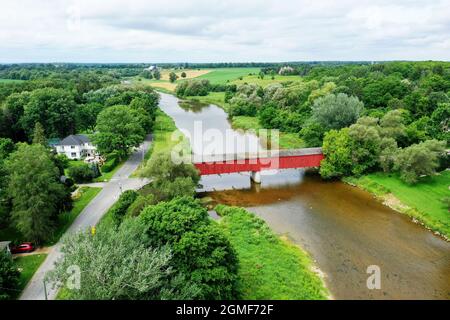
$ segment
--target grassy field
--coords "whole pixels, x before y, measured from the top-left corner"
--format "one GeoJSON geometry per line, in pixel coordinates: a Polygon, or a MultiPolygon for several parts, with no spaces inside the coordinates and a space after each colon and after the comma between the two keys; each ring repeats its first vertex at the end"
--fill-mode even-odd
{"type": "Polygon", "coordinates": [[[328,295],[326,288],[318,275],[312,271],[312,262],[306,253],[296,246],[274,234],[263,220],[241,208],[218,205],[215,210],[223,217],[219,222],[228,236],[237,253],[239,261],[239,290],[243,294],[242,298],[252,300],[259,299],[280,300],[278,299],[301,300],[326,299],[328,295]]]}
{"type": "Polygon", "coordinates": [[[250,74],[257,74],[260,72],[260,68],[221,68],[217,69],[212,69],[209,73],[199,76],[198,79],[205,79],[209,80],[213,84],[224,84],[236,80],[240,77],[244,77],[250,74]]]}
{"type": "Polygon", "coordinates": [[[169,75],[172,71],[173,72],[178,76],[178,80],[189,79],[195,78],[206,75],[207,74],[212,71],[209,69],[175,69],[177,70],[171,69],[163,69],[161,72],[161,80],[169,81],[169,75]],[[182,79],[181,75],[183,72],[186,73],[186,77],[182,79]]]}
{"type": "Polygon", "coordinates": [[[395,209],[416,219],[431,229],[440,233],[450,238],[450,213],[448,208],[442,200],[450,197],[450,171],[444,171],[439,175],[423,178],[417,185],[409,185],[401,181],[397,176],[378,173],[367,175],[360,178],[347,178],[346,181],[353,183],[377,196],[395,209]],[[395,203],[389,196],[391,194],[402,203],[395,203]]]}
{"type": "MultiPolygon", "coordinates": [[[[33,276],[36,271],[46,258],[47,254],[35,254],[33,255],[23,256],[15,258],[14,261],[15,266],[19,269],[20,273],[19,284],[19,290],[22,291],[26,286],[33,276]]],[[[17,292],[16,298],[20,297],[20,292],[17,292]]]]}
{"type": "Polygon", "coordinates": [[[171,93],[175,91],[176,86],[178,82],[189,79],[201,77],[207,75],[212,70],[208,69],[179,69],[175,70],[171,69],[163,69],[161,72],[161,79],[159,80],[152,79],[148,79],[140,77],[128,78],[127,80],[131,81],[134,84],[140,84],[149,85],[155,88],[165,90],[163,91],[171,93]],[[169,82],[169,73],[174,72],[180,78],[174,83],[169,82]],[[185,78],[180,77],[182,72],[187,73],[185,78]]]}
{"type": "Polygon", "coordinates": [[[296,82],[300,82],[302,77],[298,76],[291,76],[275,75],[273,80],[271,76],[265,75],[264,79],[260,79],[258,75],[245,75],[242,80],[238,79],[231,82],[235,84],[252,83],[257,84],[263,87],[265,87],[273,83],[281,83],[296,82]]]}

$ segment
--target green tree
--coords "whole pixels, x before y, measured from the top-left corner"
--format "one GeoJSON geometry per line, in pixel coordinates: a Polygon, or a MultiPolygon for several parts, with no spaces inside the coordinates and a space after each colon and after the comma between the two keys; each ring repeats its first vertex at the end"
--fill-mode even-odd
{"type": "Polygon", "coordinates": [[[140,175],[154,179],[151,184],[152,192],[158,201],[171,199],[178,196],[194,196],[196,187],[200,179],[200,176],[197,169],[192,164],[182,163],[175,163],[169,154],[165,153],[159,153],[152,157],[143,169],[140,175]]]}
{"type": "Polygon", "coordinates": [[[157,80],[160,80],[161,78],[161,74],[159,70],[158,69],[154,71],[153,74],[153,78],[157,80]]]}
{"type": "Polygon", "coordinates": [[[186,78],[187,76],[186,72],[183,71],[181,74],[181,76],[182,78],[186,78]]]}
{"type": "Polygon", "coordinates": [[[134,202],[137,198],[138,197],[138,193],[136,191],[132,190],[127,190],[120,195],[119,200],[115,203],[110,212],[114,222],[116,226],[120,225],[125,217],[129,208],[134,202]]]}
{"type": "Polygon", "coordinates": [[[41,123],[37,122],[35,126],[33,134],[33,138],[32,143],[35,144],[39,144],[45,147],[47,147],[47,138],[46,140],[44,129],[41,123]]]}
{"type": "Polygon", "coordinates": [[[91,103],[83,104],[78,106],[76,110],[76,126],[78,130],[94,130],[95,128],[97,117],[98,115],[104,108],[102,104],[97,102],[93,102],[91,103]]]}
{"type": "Polygon", "coordinates": [[[237,275],[237,258],[235,252],[226,236],[216,223],[209,219],[207,211],[198,201],[188,197],[174,198],[169,202],[161,202],[156,205],[145,208],[138,218],[145,227],[148,238],[149,247],[169,245],[172,249],[173,257],[171,264],[174,269],[189,276],[189,280],[197,284],[201,290],[199,298],[206,299],[232,299],[237,297],[236,285],[237,275]]]}
{"type": "Polygon", "coordinates": [[[99,226],[94,237],[88,232],[81,232],[64,238],[61,250],[64,255],[57,263],[54,271],[49,274],[48,279],[54,283],[66,283],[71,275],[67,271],[70,266],[78,266],[81,272],[80,289],[68,290],[68,299],[81,300],[136,300],[177,299],[194,299],[198,294],[199,289],[191,283],[180,273],[173,270],[170,266],[172,259],[172,255],[169,247],[147,247],[148,241],[144,226],[136,219],[127,219],[117,229],[103,224],[99,226]]]}
{"type": "Polygon", "coordinates": [[[47,88],[38,89],[31,92],[28,103],[24,107],[24,113],[20,120],[22,127],[27,133],[29,137],[31,137],[36,123],[40,122],[45,129],[45,133],[47,137],[64,137],[74,132],[75,116],[75,111],[76,105],[73,96],[67,91],[63,89],[47,88]]]}
{"type": "Polygon", "coordinates": [[[380,142],[380,150],[379,159],[378,159],[380,167],[382,168],[384,172],[391,172],[393,168],[396,158],[398,152],[398,148],[397,143],[393,138],[382,138],[380,142]]]}
{"type": "Polygon", "coordinates": [[[84,163],[79,165],[73,166],[68,168],[68,176],[73,179],[76,183],[83,183],[90,182],[96,177],[93,168],[88,164],[84,163]]]}
{"type": "Polygon", "coordinates": [[[431,121],[432,129],[430,130],[433,137],[437,139],[446,141],[450,146],[450,103],[443,103],[438,105],[438,106],[433,112],[431,116],[431,121]]]}
{"type": "Polygon", "coordinates": [[[392,138],[397,140],[405,136],[406,132],[405,133],[406,128],[405,128],[403,115],[401,110],[393,110],[386,113],[380,120],[380,128],[381,126],[380,135],[383,137],[392,138]]]}
{"type": "Polygon", "coordinates": [[[325,134],[322,148],[325,159],[321,161],[320,173],[322,177],[326,179],[337,178],[351,174],[352,166],[353,166],[352,155],[352,142],[350,137],[348,128],[344,128],[339,131],[335,130],[331,130],[325,134]]]}
{"type": "Polygon", "coordinates": [[[140,76],[146,79],[152,79],[153,77],[152,72],[148,70],[145,70],[141,72],[140,76]]]}
{"type": "Polygon", "coordinates": [[[98,115],[96,129],[98,132],[94,135],[93,139],[100,153],[107,154],[117,150],[121,158],[125,157],[129,152],[131,148],[139,145],[143,140],[145,136],[145,131],[141,124],[139,112],[127,106],[113,106],[105,109],[98,115]]]}
{"type": "Polygon", "coordinates": [[[6,159],[9,155],[11,153],[15,150],[15,145],[13,141],[11,139],[7,138],[1,138],[0,136],[0,160],[2,160],[6,159]]]}
{"type": "Polygon", "coordinates": [[[175,163],[172,159],[170,154],[166,153],[158,153],[151,158],[148,162],[145,167],[142,171],[142,176],[152,178],[154,182],[174,181],[175,179],[180,177],[185,178],[185,177],[190,178],[194,183],[198,183],[200,179],[200,176],[197,169],[191,164],[187,163],[175,163]]]}
{"type": "Polygon", "coordinates": [[[53,163],[47,150],[41,145],[34,145],[20,144],[17,151],[11,154],[7,162],[7,168],[9,175],[8,193],[13,205],[12,210],[12,218],[18,230],[28,239],[40,243],[51,238],[55,229],[55,223],[57,215],[60,211],[61,203],[66,201],[66,193],[63,186],[59,181],[60,174],[58,169],[53,163]]]}
{"type": "Polygon", "coordinates": [[[380,150],[380,145],[381,139],[376,126],[371,125],[367,125],[364,123],[371,122],[373,118],[371,120],[368,116],[369,120],[362,118],[357,123],[350,126],[348,133],[350,137],[352,146],[351,151],[352,159],[353,163],[352,168],[352,173],[356,175],[360,175],[376,167],[378,163],[380,150]]]}
{"type": "Polygon", "coordinates": [[[364,109],[363,103],[359,101],[357,97],[349,97],[346,95],[341,93],[337,95],[331,94],[314,101],[312,108],[312,119],[325,128],[330,129],[338,129],[346,127],[356,122],[364,109]]]}
{"type": "Polygon", "coordinates": [[[170,72],[169,75],[169,79],[171,83],[175,82],[176,81],[178,77],[174,72],[170,72]]]}
{"type": "Polygon", "coordinates": [[[322,143],[325,132],[325,128],[318,123],[313,121],[308,121],[306,125],[306,126],[301,129],[300,134],[303,139],[305,142],[307,147],[318,147],[322,146],[322,143]]]}
{"type": "Polygon", "coordinates": [[[8,300],[15,296],[18,289],[19,280],[20,274],[16,267],[15,268],[14,263],[10,255],[4,250],[0,250],[0,300],[8,300]]]}
{"type": "Polygon", "coordinates": [[[419,179],[422,175],[427,175],[427,176],[435,174],[436,170],[439,166],[439,158],[445,153],[445,142],[434,140],[428,140],[419,144],[415,144],[401,150],[395,160],[394,166],[394,170],[399,171],[401,180],[411,184],[417,183],[419,179]]]}
{"type": "Polygon", "coordinates": [[[3,113],[5,125],[5,130],[7,135],[15,141],[24,141],[26,138],[26,134],[21,122],[24,112],[24,107],[29,103],[30,97],[30,92],[25,91],[20,93],[14,93],[8,96],[3,106],[3,113]]]}

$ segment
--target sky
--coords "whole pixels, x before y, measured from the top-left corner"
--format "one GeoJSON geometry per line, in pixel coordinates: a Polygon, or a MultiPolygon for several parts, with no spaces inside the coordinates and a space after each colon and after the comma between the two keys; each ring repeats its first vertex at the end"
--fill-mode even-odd
{"type": "Polygon", "coordinates": [[[450,60],[450,0],[335,0],[221,0],[47,0],[0,0],[0,63],[34,62],[236,62],[346,60],[450,60]]]}

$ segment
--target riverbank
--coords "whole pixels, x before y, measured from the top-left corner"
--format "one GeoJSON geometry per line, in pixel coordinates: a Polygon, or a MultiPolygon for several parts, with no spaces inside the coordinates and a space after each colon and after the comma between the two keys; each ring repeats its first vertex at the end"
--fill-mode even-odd
{"type": "MultiPolygon", "coordinates": [[[[198,96],[186,97],[183,101],[192,103],[205,104],[213,104],[223,109],[228,115],[230,105],[224,101],[225,99],[225,92],[211,92],[206,96],[198,96]]],[[[233,128],[235,129],[250,130],[254,130],[256,135],[258,135],[260,129],[264,129],[259,122],[258,117],[252,116],[229,116],[229,119],[233,128]]],[[[298,134],[279,131],[279,138],[277,142],[279,149],[296,149],[305,147],[305,144],[298,134]]]]}
{"type": "MultiPolygon", "coordinates": [[[[155,121],[153,126],[152,141],[151,146],[145,155],[144,160],[145,160],[139,167],[133,175],[134,176],[139,176],[140,170],[147,162],[153,155],[160,153],[170,153],[171,151],[177,144],[182,143],[187,148],[188,148],[189,141],[187,139],[176,126],[172,118],[170,117],[160,109],[157,109],[155,121]],[[179,139],[173,139],[176,135],[179,139]]],[[[184,152],[189,152],[188,149],[184,149],[183,148],[184,152]]]]}
{"type": "Polygon", "coordinates": [[[219,205],[215,209],[221,218],[218,224],[224,229],[237,253],[239,260],[239,290],[242,295],[242,299],[251,300],[322,300],[330,297],[324,283],[307,253],[287,240],[276,235],[263,220],[242,208],[219,205]]]}
{"type": "Polygon", "coordinates": [[[450,175],[450,171],[446,170],[435,176],[431,177],[424,177],[417,185],[409,185],[401,181],[397,176],[380,173],[370,174],[359,178],[351,177],[343,179],[344,182],[358,187],[370,193],[385,205],[396,211],[409,216],[415,223],[419,223],[436,234],[442,237],[448,241],[450,240],[450,221],[448,204],[444,201],[450,198],[450,191],[449,187],[450,175]]]}

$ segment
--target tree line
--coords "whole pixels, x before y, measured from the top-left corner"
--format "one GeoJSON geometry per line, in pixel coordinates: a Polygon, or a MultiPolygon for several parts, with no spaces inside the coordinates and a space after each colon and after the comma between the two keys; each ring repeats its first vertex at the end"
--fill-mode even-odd
{"type": "MultiPolygon", "coordinates": [[[[328,159],[324,162],[325,168],[321,171],[324,178],[340,177],[350,174],[361,174],[375,170],[398,171],[403,180],[412,183],[418,181],[418,176],[432,173],[447,166],[444,149],[450,144],[449,120],[450,116],[450,62],[390,62],[371,64],[318,64],[294,65],[286,69],[288,73],[301,76],[263,86],[254,83],[234,84],[225,84],[220,90],[225,92],[224,100],[229,106],[227,110],[231,116],[253,116],[258,118],[262,127],[298,134],[304,141],[307,147],[323,146],[328,159]],[[348,167],[355,166],[352,170],[328,166],[338,153],[331,146],[338,140],[338,135],[346,135],[347,145],[363,145],[358,152],[371,153],[372,157],[357,156],[355,147],[345,158],[335,159],[348,167]],[[386,132],[388,125],[392,131],[395,126],[397,132],[395,136],[390,136],[386,132]],[[388,157],[395,164],[388,166],[384,162],[388,157]],[[382,149],[391,155],[381,155],[376,151],[382,149]],[[422,153],[430,155],[422,160],[422,153]]],[[[192,80],[178,84],[176,92],[179,96],[206,95],[211,91],[215,91],[209,84],[192,80]]],[[[262,74],[280,71],[280,67],[262,69],[262,74]]]]}

